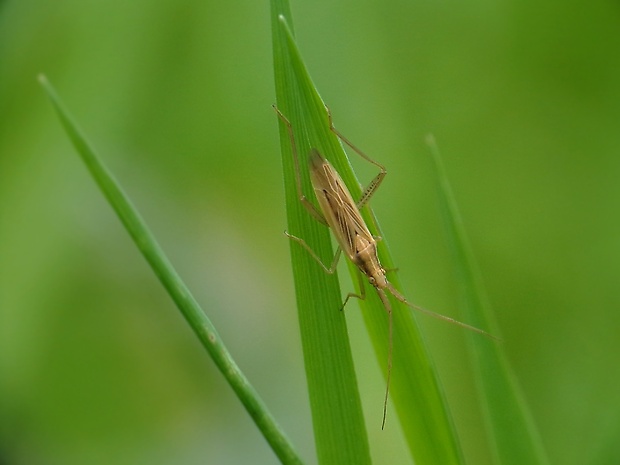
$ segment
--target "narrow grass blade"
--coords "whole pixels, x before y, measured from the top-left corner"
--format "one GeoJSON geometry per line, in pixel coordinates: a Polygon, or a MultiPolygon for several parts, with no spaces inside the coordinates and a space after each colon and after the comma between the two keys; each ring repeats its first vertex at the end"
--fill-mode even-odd
{"type": "MultiPolygon", "coordinates": [[[[496,463],[504,465],[544,465],[548,463],[538,432],[533,422],[517,381],[501,349],[501,343],[469,334],[469,345],[489,435],[492,440],[496,463]]],[[[430,135],[428,141],[433,155],[440,192],[440,201],[450,244],[453,251],[454,265],[460,286],[460,296],[462,303],[463,319],[469,323],[494,335],[499,336],[499,331],[491,312],[482,281],[481,276],[474,257],[434,139],[430,135]]]]}
{"type": "MultiPolygon", "coordinates": [[[[294,242],[291,249],[300,323],[319,459],[321,464],[369,463],[366,438],[343,314],[337,311],[342,301],[336,277],[328,275],[294,242]]],[[[412,455],[418,465],[462,464],[462,456],[444,397],[438,382],[435,370],[420,334],[411,309],[390,297],[394,313],[394,363],[391,396],[412,455]]],[[[294,40],[288,3],[284,0],[272,0],[272,22],[277,105],[293,125],[300,156],[305,158],[313,147],[326,157],[340,174],[354,197],[359,198],[361,191],[341,144],[329,128],[329,121],[322,101],[308,74],[294,40]]],[[[284,127],[280,124],[280,137],[283,159],[289,228],[289,232],[306,240],[327,264],[333,255],[328,230],[312,218],[300,203],[295,189],[293,164],[289,139],[284,127]]],[[[372,288],[367,286],[367,299],[362,302],[364,317],[380,363],[386,373],[388,343],[388,319],[382,303],[372,288]]],[[[388,252],[386,241],[369,209],[364,207],[362,214],[374,233],[384,238],[379,244],[379,255],[385,268],[395,268],[388,252]]],[[[382,401],[379,397],[376,412],[370,413],[376,420],[377,430],[381,427],[382,401]]],[[[307,197],[312,197],[311,190],[302,158],[303,184],[307,197]]],[[[388,417],[386,435],[396,423],[388,417]]],[[[400,288],[397,276],[389,276],[395,287],[400,288]]],[[[352,273],[357,272],[353,264],[348,264],[352,273]]]]}
{"type": "MultiPolygon", "coordinates": [[[[291,252],[298,307],[298,314],[318,459],[321,465],[370,464],[370,455],[352,357],[349,345],[344,312],[340,311],[342,299],[336,275],[328,275],[297,243],[291,243],[291,252]]],[[[292,40],[286,23],[291,24],[287,1],[272,0],[272,23],[277,106],[292,123],[301,159],[304,190],[310,194],[306,157],[312,145],[328,156],[337,150],[338,145],[329,132],[324,106],[310,81],[292,40]]],[[[280,135],[287,202],[288,231],[306,241],[325,263],[330,263],[333,253],[328,229],[312,218],[299,202],[294,179],[294,168],[290,140],[285,127],[280,123],[280,135]]]]}
{"type": "Polygon", "coordinates": [[[110,172],[103,164],[74,122],[52,86],[44,76],[40,76],[40,81],[52,103],[65,130],[94,179],[141,252],[187,321],[258,427],[282,463],[287,464],[302,464],[292,445],[269,412],[258,394],[236,364],[213,325],[200,307],[163,252],[137,211],[110,172]]]}

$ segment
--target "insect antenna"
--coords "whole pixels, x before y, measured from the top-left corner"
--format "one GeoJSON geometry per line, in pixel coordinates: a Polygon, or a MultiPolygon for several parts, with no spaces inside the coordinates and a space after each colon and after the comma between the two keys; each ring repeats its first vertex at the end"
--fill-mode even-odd
{"type": "Polygon", "coordinates": [[[395,289],[391,283],[388,283],[387,289],[396,299],[410,307],[434,318],[446,321],[489,338],[501,342],[501,338],[495,336],[485,331],[452,318],[435,312],[420,306],[410,303],[402,294],[395,289]]]}
{"type": "Polygon", "coordinates": [[[383,409],[383,416],[381,429],[383,430],[386,422],[387,408],[392,369],[393,337],[393,321],[392,308],[384,291],[380,289],[376,289],[388,315],[388,358],[387,369],[386,388],[383,409]]]}

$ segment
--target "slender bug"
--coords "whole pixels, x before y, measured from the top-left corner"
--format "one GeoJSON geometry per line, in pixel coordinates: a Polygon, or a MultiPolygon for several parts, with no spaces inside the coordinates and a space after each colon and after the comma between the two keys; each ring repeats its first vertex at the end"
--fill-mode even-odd
{"type": "Polygon", "coordinates": [[[340,176],[330,163],[315,148],[311,149],[309,156],[309,169],[311,181],[320,209],[316,208],[303,193],[301,185],[300,165],[292,125],[274,104],[273,108],[287,129],[291,144],[295,167],[295,176],[298,198],[311,215],[317,220],[331,229],[339,245],[332,262],[328,268],[304,240],[285,232],[290,239],[300,244],[327,273],[334,274],[342,252],[357,266],[360,294],[348,293],[341,308],[342,310],[351,297],[365,300],[364,275],[376,290],[388,315],[388,362],[386,388],[383,409],[382,430],[385,424],[392,367],[392,337],[393,333],[392,308],[385,291],[393,295],[399,301],[414,309],[492,338],[496,338],[482,330],[410,303],[388,280],[377,254],[377,238],[371,234],[360,213],[360,209],[367,204],[378,188],[387,173],[384,166],[373,160],[356,147],[334,127],[330,111],[327,109],[331,131],[340,139],[363,158],[381,170],[363,191],[360,200],[354,201],[348,189],[340,176]]]}

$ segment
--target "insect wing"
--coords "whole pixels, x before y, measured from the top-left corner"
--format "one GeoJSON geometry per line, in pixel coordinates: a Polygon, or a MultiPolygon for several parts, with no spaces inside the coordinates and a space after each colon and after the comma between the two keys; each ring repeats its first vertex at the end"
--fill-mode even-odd
{"type": "Polygon", "coordinates": [[[374,239],[364,222],[354,200],[342,179],[329,162],[321,156],[317,150],[313,149],[310,155],[310,168],[311,180],[318,202],[328,224],[334,233],[339,244],[348,257],[355,262],[356,244],[361,241],[365,243],[373,243],[374,239]]]}

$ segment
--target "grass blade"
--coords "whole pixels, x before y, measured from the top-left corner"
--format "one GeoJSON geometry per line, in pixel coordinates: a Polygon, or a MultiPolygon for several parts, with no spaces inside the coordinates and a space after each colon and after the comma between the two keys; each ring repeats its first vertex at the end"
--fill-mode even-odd
{"type": "MultiPolygon", "coordinates": [[[[299,244],[291,243],[291,253],[296,290],[299,320],[318,460],[320,464],[370,464],[370,455],[352,357],[349,345],[344,312],[339,311],[342,301],[337,275],[328,276],[299,244]]],[[[272,0],[272,22],[277,105],[293,125],[300,156],[305,157],[310,149],[310,142],[328,157],[338,150],[338,144],[329,131],[324,106],[312,84],[297,51],[287,24],[291,26],[288,2],[272,0]]],[[[288,231],[296,236],[304,238],[325,262],[329,263],[333,255],[329,231],[309,216],[298,200],[294,179],[293,161],[289,136],[284,126],[280,122],[280,133],[287,203],[288,231]]],[[[310,192],[307,172],[302,172],[305,192],[310,192]]],[[[307,166],[303,157],[302,166],[307,166]]]]}
{"type": "Polygon", "coordinates": [[[65,130],[94,179],[141,252],[185,318],[260,430],[282,463],[289,464],[302,464],[292,445],[269,412],[263,402],[233,359],[213,325],[195,300],[170,263],[137,211],[110,172],[103,164],[74,122],[52,86],[44,76],[40,76],[40,81],[52,103],[65,130]]]}
{"type": "MultiPolygon", "coordinates": [[[[468,339],[488,432],[493,441],[493,450],[497,464],[508,465],[536,464],[544,465],[548,463],[541,441],[515,377],[501,349],[501,344],[475,335],[469,335],[468,339]]],[[[429,135],[428,142],[431,148],[440,190],[440,201],[450,244],[453,251],[455,269],[458,276],[464,319],[473,325],[495,335],[499,335],[499,330],[492,316],[480,274],[474,257],[434,139],[429,135]]]]}
{"type": "MultiPolygon", "coordinates": [[[[329,276],[296,244],[291,244],[291,249],[300,323],[319,459],[321,464],[368,463],[366,437],[361,415],[344,318],[337,310],[342,300],[336,276],[329,276]]],[[[421,337],[411,309],[390,297],[394,313],[394,366],[391,395],[410,450],[417,464],[461,464],[462,456],[445,400],[439,385],[434,367],[421,337]]],[[[330,161],[343,178],[353,196],[359,198],[361,191],[341,144],[330,130],[325,108],[299,54],[290,27],[291,23],[289,6],[285,0],[272,0],[272,19],[277,105],[293,124],[300,156],[305,157],[314,146],[330,161]]],[[[289,232],[306,240],[327,264],[333,255],[328,230],[313,219],[300,204],[295,190],[293,165],[289,139],[284,127],[280,124],[280,138],[283,156],[289,232]]],[[[367,299],[361,303],[365,319],[376,353],[385,373],[387,362],[388,338],[388,319],[381,302],[373,289],[368,288],[367,299]]],[[[379,244],[379,254],[385,268],[394,268],[385,239],[368,207],[362,212],[373,233],[384,238],[379,244]]],[[[381,428],[381,399],[377,399],[376,426],[381,428]]],[[[304,191],[310,197],[311,188],[304,169],[304,191]]],[[[400,288],[397,277],[389,276],[396,288],[400,288]]],[[[357,272],[349,263],[350,271],[357,272]]]]}

